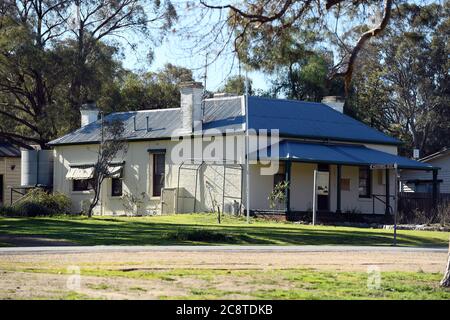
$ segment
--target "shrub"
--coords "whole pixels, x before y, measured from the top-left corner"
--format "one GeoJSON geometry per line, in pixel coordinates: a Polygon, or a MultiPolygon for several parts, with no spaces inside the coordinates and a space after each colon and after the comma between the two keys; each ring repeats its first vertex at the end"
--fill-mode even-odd
{"type": "Polygon", "coordinates": [[[4,207],[0,209],[0,214],[7,216],[21,216],[26,217],[47,216],[69,214],[71,206],[71,200],[66,195],[59,193],[52,194],[40,189],[34,189],[26,194],[26,195],[11,207],[4,207]]]}
{"type": "Polygon", "coordinates": [[[177,230],[177,231],[169,233],[164,234],[163,237],[168,240],[185,241],[201,242],[222,243],[240,243],[243,241],[247,241],[249,240],[247,235],[230,235],[220,232],[216,231],[204,230],[177,230]]]}

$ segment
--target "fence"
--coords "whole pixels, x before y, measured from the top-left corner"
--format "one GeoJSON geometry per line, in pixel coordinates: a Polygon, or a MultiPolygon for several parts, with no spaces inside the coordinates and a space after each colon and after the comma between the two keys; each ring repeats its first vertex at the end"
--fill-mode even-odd
{"type": "MultiPolygon", "coordinates": [[[[450,216],[450,212],[437,212],[440,210],[435,210],[433,203],[432,195],[429,193],[422,193],[412,192],[410,193],[400,193],[398,196],[398,209],[403,223],[425,223],[438,222],[439,217],[437,216],[444,214],[450,216]]],[[[438,208],[449,211],[450,209],[450,194],[438,194],[438,208]]]]}

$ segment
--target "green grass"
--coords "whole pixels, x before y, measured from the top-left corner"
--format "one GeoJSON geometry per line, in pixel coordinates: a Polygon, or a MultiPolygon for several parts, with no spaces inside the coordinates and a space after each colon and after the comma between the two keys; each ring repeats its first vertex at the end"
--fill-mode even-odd
{"type": "MultiPolygon", "coordinates": [[[[254,245],[364,245],[387,246],[392,244],[393,230],[388,230],[325,226],[314,226],[255,220],[248,226],[243,218],[224,217],[221,225],[217,223],[216,216],[212,214],[188,214],[180,215],[145,217],[96,217],[89,219],[85,217],[72,217],[66,216],[47,218],[12,218],[0,217],[0,235],[26,236],[35,235],[55,239],[64,239],[80,245],[221,245],[230,244],[243,245],[247,244],[254,245]]],[[[413,231],[402,231],[398,231],[398,244],[402,246],[448,246],[449,232],[413,231]]],[[[0,246],[6,245],[5,240],[1,240],[0,246]]]]}
{"type": "MultiPolygon", "coordinates": [[[[173,286],[172,281],[188,280],[189,288],[185,287],[187,293],[180,296],[160,296],[159,299],[229,299],[230,297],[256,299],[311,299],[316,300],[325,299],[330,300],[341,299],[390,299],[401,300],[450,299],[450,290],[438,287],[442,275],[438,273],[410,272],[381,272],[380,277],[380,288],[368,288],[368,274],[364,272],[344,272],[320,271],[309,269],[249,270],[176,269],[164,271],[138,271],[130,272],[89,268],[83,268],[82,276],[93,276],[111,279],[116,277],[145,280],[159,280],[168,281],[167,286],[173,286]],[[229,289],[223,287],[224,282],[228,284],[229,289]]],[[[27,272],[65,274],[58,270],[41,269],[27,270],[21,270],[27,272]]],[[[105,285],[98,285],[90,288],[97,290],[110,291],[112,287],[105,285]]],[[[129,292],[147,292],[143,287],[128,287],[129,292]]],[[[89,299],[89,297],[72,295],[64,298],[81,299],[89,299]]]]}

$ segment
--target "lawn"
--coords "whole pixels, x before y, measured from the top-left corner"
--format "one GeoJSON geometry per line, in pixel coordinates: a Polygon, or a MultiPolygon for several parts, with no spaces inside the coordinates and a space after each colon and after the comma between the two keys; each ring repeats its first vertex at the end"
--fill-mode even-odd
{"type": "MultiPolygon", "coordinates": [[[[216,216],[211,214],[187,214],[179,215],[144,217],[96,217],[89,219],[85,217],[72,217],[66,216],[47,218],[0,218],[0,246],[8,244],[4,237],[13,236],[36,236],[58,240],[65,240],[78,245],[223,245],[227,244],[242,245],[363,245],[388,246],[392,244],[393,230],[388,230],[342,227],[300,225],[300,224],[252,220],[251,224],[247,224],[244,218],[224,217],[221,225],[217,223],[216,216]]],[[[398,244],[402,246],[448,246],[450,232],[413,231],[402,231],[398,231],[398,244]]]]}
{"type": "Polygon", "coordinates": [[[409,299],[420,300],[429,299],[450,299],[450,290],[439,288],[439,281],[442,275],[438,273],[408,272],[381,272],[379,286],[368,286],[368,274],[364,272],[344,272],[322,271],[307,269],[255,270],[172,269],[164,271],[129,271],[109,270],[103,267],[102,269],[94,267],[82,267],[81,286],[74,291],[65,287],[67,276],[66,269],[15,268],[15,271],[4,271],[3,277],[7,277],[9,282],[13,281],[13,286],[0,288],[0,299],[199,299],[203,300],[212,299],[409,299]],[[37,282],[38,276],[41,280],[37,282]]]}

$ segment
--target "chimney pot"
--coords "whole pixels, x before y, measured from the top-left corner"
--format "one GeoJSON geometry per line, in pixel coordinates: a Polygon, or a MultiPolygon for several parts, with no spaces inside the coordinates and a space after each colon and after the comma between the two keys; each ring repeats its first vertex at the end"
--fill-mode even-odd
{"type": "Polygon", "coordinates": [[[322,99],[322,103],[339,112],[342,113],[344,112],[345,99],[343,97],[339,96],[326,96],[322,99]]]}

